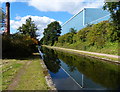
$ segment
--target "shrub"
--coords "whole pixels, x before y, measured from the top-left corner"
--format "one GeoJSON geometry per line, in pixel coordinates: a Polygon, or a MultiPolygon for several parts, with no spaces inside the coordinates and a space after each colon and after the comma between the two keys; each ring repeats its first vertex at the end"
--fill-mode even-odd
{"type": "Polygon", "coordinates": [[[54,44],[55,46],[64,47],[76,49],[83,50],[98,52],[101,52],[110,54],[110,53],[114,54],[118,54],[116,50],[117,49],[115,49],[109,44],[107,43],[111,43],[114,44],[112,43],[116,44],[113,46],[118,47],[118,45],[117,44],[119,39],[117,29],[116,31],[116,26],[114,26],[114,24],[112,22],[108,21],[102,21],[102,22],[95,24],[91,25],[93,26],[88,26],[80,30],[76,33],[75,34],[71,33],[70,32],[63,35],[59,37],[57,42],[54,44]],[[106,49],[108,50],[103,50],[106,49]]]}
{"type": "Polygon", "coordinates": [[[4,35],[2,37],[2,58],[11,58],[22,57],[26,57],[32,55],[33,52],[36,51],[36,46],[35,39],[34,41],[31,37],[30,39],[30,36],[23,35],[19,34],[15,34],[13,35],[8,36],[4,35]]]}

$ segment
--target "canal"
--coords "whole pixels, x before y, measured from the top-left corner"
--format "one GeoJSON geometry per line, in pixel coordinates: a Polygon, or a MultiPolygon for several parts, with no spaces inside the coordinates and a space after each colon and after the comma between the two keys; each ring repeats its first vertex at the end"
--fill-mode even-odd
{"type": "Polygon", "coordinates": [[[48,69],[53,81],[55,85],[58,90],[109,90],[116,90],[120,89],[120,69],[119,65],[112,64],[104,61],[99,60],[94,58],[86,57],[85,56],[72,54],[65,52],[55,50],[46,48],[47,47],[41,47],[40,49],[40,53],[41,57],[45,63],[48,69]]]}

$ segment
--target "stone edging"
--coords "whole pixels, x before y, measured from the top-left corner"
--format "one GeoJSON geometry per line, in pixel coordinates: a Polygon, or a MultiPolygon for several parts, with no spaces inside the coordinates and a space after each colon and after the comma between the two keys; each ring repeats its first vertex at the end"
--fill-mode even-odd
{"type": "Polygon", "coordinates": [[[42,61],[41,64],[44,70],[43,72],[45,75],[46,82],[47,84],[50,88],[50,90],[55,90],[53,91],[57,92],[57,88],[55,86],[55,84],[54,84],[50,75],[48,72],[48,70],[43,60],[40,61],[42,61]]]}

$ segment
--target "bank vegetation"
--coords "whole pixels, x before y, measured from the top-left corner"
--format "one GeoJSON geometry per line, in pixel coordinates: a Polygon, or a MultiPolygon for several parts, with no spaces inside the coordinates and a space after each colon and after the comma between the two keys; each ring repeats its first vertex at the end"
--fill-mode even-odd
{"type": "Polygon", "coordinates": [[[58,38],[58,41],[55,42],[54,46],[60,47],[69,48],[80,50],[95,52],[110,54],[113,54],[118,55],[118,42],[119,38],[117,34],[116,26],[112,25],[114,24],[108,21],[104,21],[102,22],[101,22],[97,24],[88,25],[88,26],[82,29],[77,32],[71,32],[71,31],[68,33],[63,35],[58,38]]]}

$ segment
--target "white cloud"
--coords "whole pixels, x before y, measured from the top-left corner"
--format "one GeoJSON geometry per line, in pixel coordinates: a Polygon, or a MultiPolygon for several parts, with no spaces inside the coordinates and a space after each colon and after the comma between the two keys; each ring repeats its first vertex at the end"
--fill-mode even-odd
{"type": "Polygon", "coordinates": [[[41,11],[47,12],[50,11],[56,12],[57,11],[61,11],[68,12],[72,14],[74,14],[81,10],[83,8],[97,8],[102,7],[104,0],[0,0],[0,2],[8,2],[6,1],[13,2],[27,2],[29,6],[32,6],[41,11]]]}
{"type": "Polygon", "coordinates": [[[19,20],[23,17],[18,16],[15,17],[16,20],[19,20]]]}
{"type": "Polygon", "coordinates": [[[29,5],[34,7],[41,11],[46,11],[44,12],[51,11],[63,11],[68,12],[72,14],[74,14],[81,10],[81,9],[86,7],[87,8],[98,8],[102,6],[104,1],[105,0],[30,0],[28,3],[29,5]]]}
{"type": "Polygon", "coordinates": [[[7,2],[15,2],[17,0],[0,0],[0,3],[7,2]]]}
{"type": "Polygon", "coordinates": [[[0,0],[0,3],[7,2],[27,2],[31,0],[0,0]]]}
{"type": "MultiPolygon", "coordinates": [[[[14,19],[20,19],[18,20],[12,20],[10,21],[11,27],[12,29],[16,30],[21,26],[23,25],[21,24],[24,24],[27,18],[31,17],[33,21],[34,21],[37,26],[39,30],[40,31],[36,32],[40,34],[40,37],[44,36],[42,35],[44,30],[44,28],[46,28],[48,24],[56,20],[48,17],[42,16],[44,17],[36,16],[26,15],[28,16],[22,17],[18,16],[14,19]]],[[[61,24],[61,23],[59,20],[60,24],[61,24]]]]}

